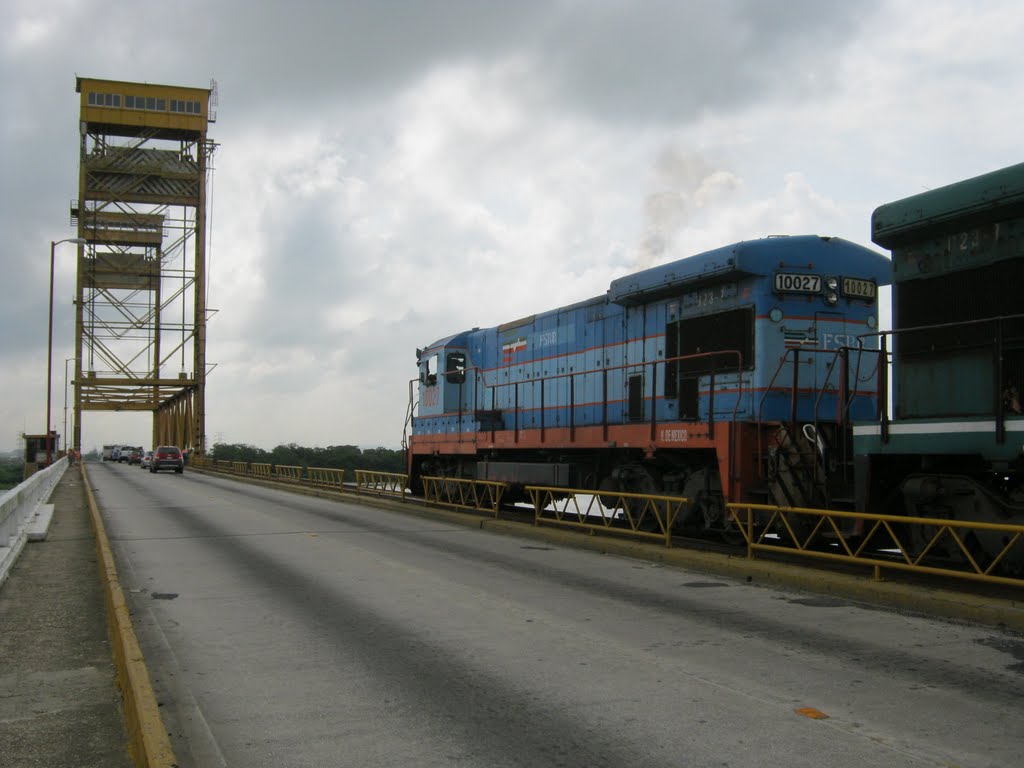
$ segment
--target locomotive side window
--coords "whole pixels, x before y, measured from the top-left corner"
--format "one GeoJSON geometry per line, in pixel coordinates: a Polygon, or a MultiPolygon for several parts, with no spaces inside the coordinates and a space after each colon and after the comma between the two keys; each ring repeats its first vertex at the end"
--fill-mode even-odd
{"type": "Polygon", "coordinates": [[[679,397],[680,417],[698,418],[698,378],[714,370],[720,372],[736,370],[737,361],[735,355],[707,355],[712,352],[738,351],[742,357],[742,369],[749,370],[753,368],[754,326],[754,311],[751,306],[723,312],[683,319],[666,325],[666,359],[687,358],[667,363],[665,370],[665,397],[679,397]]]}
{"type": "Polygon", "coordinates": [[[423,364],[423,368],[421,372],[421,380],[428,386],[436,385],[437,381],[437,367],[438,357],[436,354],[429,357],[423,364]]]}
{"type": "Polygon", "coordinates": [[[449,352],[446,358],[446,380],[450,383],[463,383],[465,380],[466,356],[464,352],[449,352]]]}

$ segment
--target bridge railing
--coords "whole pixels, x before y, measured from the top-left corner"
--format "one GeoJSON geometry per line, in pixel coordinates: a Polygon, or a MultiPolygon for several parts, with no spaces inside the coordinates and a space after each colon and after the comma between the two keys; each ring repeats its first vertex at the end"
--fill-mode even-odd
{"type": "Polygon", "coordinates": [[[403,473],[395,473],[378,471],[362,470],[356,469],[356,493],[372,493],[378,495],[396,496],[404,500],[409,477],[403,473]]]}
{"type": "Polygon", "coordinates": [[[758,552],[771,552],[870,567],[876,579],[882,579],[882,570],[896,570],[954,577],[973,581],[1018,586],[1024,585],[1020,578],[1000,574],[1001,567],[1008,561],[1024,561],[1024,525],[888,515],[754,504],[729,503],[728,508],[746,545],[748,557],[753,559],[758,552]]]}
{"type": "Polygon", "coordinates": [[[342,490],[344,487],[345,469],[307,467],[307,481],[312,485],[342,490]]]}
{"type": "Polygon", "coordinates": [[[551,524],[587,530],[592,533],[600,531],[661,541],[667,547],[672,547],[672,532],[674,521],[689,503],[685,497],[619,492],[597,492],[593,490],[571,489],[556,487],[526,486],[534,507],[534,525],[551,524]]]}
{"type": "Polygon", "coordinates": [[[460,478],[434,477],[423,476],[424,498],[428,503],[476,511],[488,512],[497,518],[499,514],[503,495],[509,486],[503,482],[460,478]]]}
{"type": "MultiPolygon", "coordinates": [[[[1024,586],[1024,525],[926,518],[756,504],[727,503],[730,532],[740,541],[750,559],[766,553],[867,567],[881,580],[883,570],[921,573],[1019,587],[1024,586]]],[[[638,537],[673,546],[673,529],[689,502],[684,497],[527,485],[536,525],[558,525],[596,533],[638,537]]],[[[423,476],[424,500],[431,504],[492,514],[498,518],[508,485],[499,482],[423,476]]],[[[350,492],[354,486],[344,486],[344,470],[251,464],[239,474],[350,492]]],[[[406,499],[407,478],[404,474],[356,469],[355,492],[406,499]]],[[[236,474],[233,462],[196,458],[193,465],[236,474]]]]}
{"type": "Polygon", "coordinates": [[[327,489],[392,496],[404,499],[407,485],[406,474],[366,470],[355,470],[356,481],[354,486],[345,484],[346,470],[340,468],[306,467],[295,465],[276,465],[268,463],[221,460],[198,456],[190,458],[190,465],[197,468],[254,478],[304,484],[327,489]]]}
{"type": "Polygon", "coordinates": [[[29,530],[33,518],[43,505],[66,470],[68,465],[67,458],[62,458],[46,468],[35,473],[16,487],[0,493],[0,584],[4,583],[10,568],[17,559],[29,537],[29,530]]]}

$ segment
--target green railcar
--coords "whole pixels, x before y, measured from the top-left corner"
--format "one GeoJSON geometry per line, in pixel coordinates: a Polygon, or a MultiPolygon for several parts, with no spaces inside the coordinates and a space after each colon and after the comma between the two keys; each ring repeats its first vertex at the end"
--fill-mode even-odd
{"type": "Polygon", "coordinates": [[[879,367],[879,402],[891,402],[891,412],[883,408],[876,422],[855,424],[854,439],[858,508],[866,511],[973,520],[1024,521],[1024,417],[1021,406],[1024,377],[1024,163],[880,206],[872,216],[872,240],[893,254],[892,330],[879,333],[883,358],[892,364],[879,367]]]}

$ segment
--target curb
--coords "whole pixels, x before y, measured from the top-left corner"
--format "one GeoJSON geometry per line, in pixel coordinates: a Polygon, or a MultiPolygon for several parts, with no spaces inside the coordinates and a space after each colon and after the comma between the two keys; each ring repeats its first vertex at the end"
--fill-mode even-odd
{"type": "Polygon", "coordinates": [[[107,608],[108,628],[119,686],[122,692],[124,716],[129,736],[129,750],[136,766],[140,768],[176,768],[177,764],[166,729],[162,721],[145,662],[132,625],[130,613],[119,580],[112,552],[84,464],[80,469],[96,541],[96,547],[99,563],[99,575],[104,591],[104,597],[107,608]]]}

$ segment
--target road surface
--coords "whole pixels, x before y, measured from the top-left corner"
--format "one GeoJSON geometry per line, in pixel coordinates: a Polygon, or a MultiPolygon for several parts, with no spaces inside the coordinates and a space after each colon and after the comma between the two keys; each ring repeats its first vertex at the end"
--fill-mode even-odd
{"type": "Polygon", "coordinates": [[[154,475],[126,465],[92,464],[88,471],[107,525],[159,700],[181,766],[286,766],[647,767],[778,767],[1015,766],[1024,762],[1020,722],[1024,719],[1024,639],[998,630],[906,615],[829,597],[762,587],[676,568],[540,542],[368,507],[295,495],[195,473],[154,475]]]}

